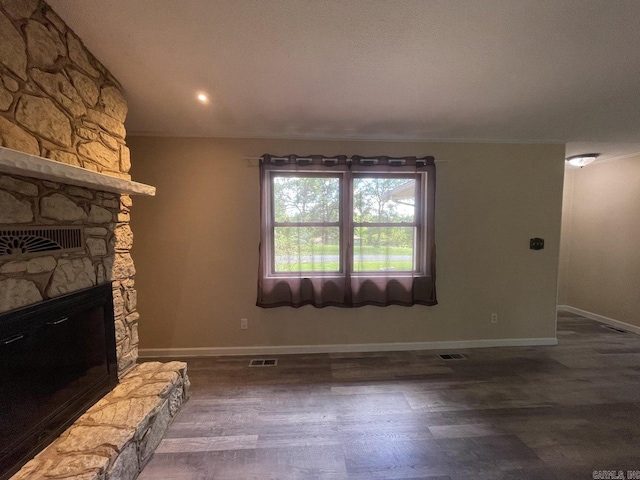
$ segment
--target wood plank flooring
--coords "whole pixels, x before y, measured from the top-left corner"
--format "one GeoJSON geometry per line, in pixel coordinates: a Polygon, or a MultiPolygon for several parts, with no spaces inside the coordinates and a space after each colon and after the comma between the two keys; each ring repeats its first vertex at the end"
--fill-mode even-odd
{"type": "Polygon", "coordinates": [[[434,351],[300,355],[280,355],[278,367],[248,368],[249,357],[188,358],[192,396],[169,429],[154,456],[138,479],[142,480],[182,480],[231,479],[235,480],[336,479],[362,480],[379,479],[482,480],[592,479],[594,470],[640,471],[640,335],[615,333],[590,320],[570,314],[561,314],[558,324],[559,346],[462,350],[467,360],[441,361],[434,351]]]}

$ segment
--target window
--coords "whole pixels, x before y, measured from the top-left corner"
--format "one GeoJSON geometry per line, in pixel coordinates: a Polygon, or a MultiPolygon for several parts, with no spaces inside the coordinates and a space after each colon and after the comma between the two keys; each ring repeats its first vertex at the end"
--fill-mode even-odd
{"type": "Polygon", "coordinates": [[[271,172],[270,185],[270,207],[273,212],[273,240],[270,251],[273,261],[270,273],[275,274],[290,272],[303,272],[328,273],[344,271],[341,248],[341,226],[343,215],[341,208],[341,202],[343,187],[343,176],[327,176],[301,171],[296,173],[271,172]]]}
{"type": "Polygon", "coordinates": [[[423,175],[419,173],[412,175],[396,175],[389,173],[358,176],[352,179],[353,204],[351,212],[353,256],[353,271],[358,273],[391,272],[420,272],[422,266],[418,259],[418,248],[422,243],[424,222],[420,214],[421,209],[416,209],[415,200],[422,197],[416,193],[416,188],[422,185],[423,175]]]}
{"type": "Polygon", "coordinates": [[[317,307],[339,306],[435,304],[434,263],[434,235],[435,165],[432,157],[417,158],[308,157],[264,155],[261,160],[261,230],[258,305],[264,307],[313,305],[317,307]]]}

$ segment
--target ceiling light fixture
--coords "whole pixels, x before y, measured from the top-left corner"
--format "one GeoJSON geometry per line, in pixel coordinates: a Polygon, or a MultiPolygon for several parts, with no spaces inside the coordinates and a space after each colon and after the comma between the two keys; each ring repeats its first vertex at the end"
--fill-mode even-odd
{"type": "Polygon", "coordinates": [[[601,154],[597,153],[589,153],[587,154],[583,154],[571,156],[566,158],[566,160],[570,165],[578,167],[583,167],[593,162],[601,154]]]}
{"type": "Polygon", "coordinates": [[[207,104],[209,101],[209,97],[204,93],[198,93],[197,95],[197,99],[200,103],[207,104]]]}

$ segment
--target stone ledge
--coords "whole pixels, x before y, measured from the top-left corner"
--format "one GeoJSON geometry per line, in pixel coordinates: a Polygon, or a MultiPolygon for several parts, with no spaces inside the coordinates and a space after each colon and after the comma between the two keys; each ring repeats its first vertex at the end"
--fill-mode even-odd
{"type": "Polygon", "coordinates": [[[180,362],[161,363],[149,362],[138,365],[120,381],[119,385],[94,405],[58,438],[14,475],[10,480],[135,480],[159,444],[166,430],[188,396],[189,382],[186,363],[180,362]]]}
{"type": "Polygon", "coordinates": [[[152,196],[156,194],[156,187],[107,175],[82,168],[3,147],[0,147],[0,171],[11,174],[54,181],[61,183],[91,188],[96,190],[122,194],[152,196]]]}

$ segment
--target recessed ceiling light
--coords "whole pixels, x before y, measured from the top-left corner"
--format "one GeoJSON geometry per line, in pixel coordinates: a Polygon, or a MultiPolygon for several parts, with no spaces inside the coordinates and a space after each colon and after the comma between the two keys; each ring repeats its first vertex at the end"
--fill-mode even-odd
{"type": "Polygon", "coordinates": [[[590,153],[586,154],[575,155],[565,159],[570,165],[578,167],[583,167],[593,162],[601,154],[597,153],[590,153]]]}
{"type": "Polygon", "coordinates": [[[197,95],[197,99],[200,103],[207,104],[209,101],[209,97],[204,93],[198,93],[197,95]]]}

